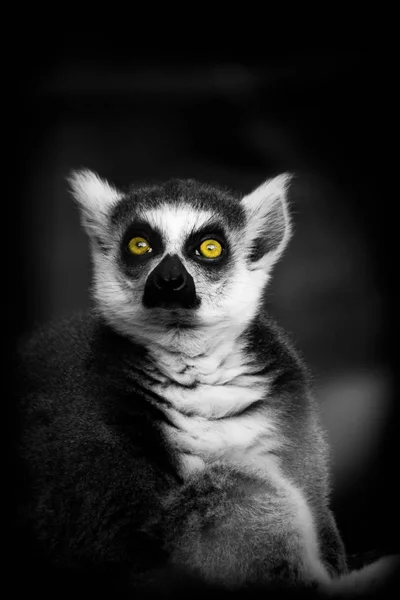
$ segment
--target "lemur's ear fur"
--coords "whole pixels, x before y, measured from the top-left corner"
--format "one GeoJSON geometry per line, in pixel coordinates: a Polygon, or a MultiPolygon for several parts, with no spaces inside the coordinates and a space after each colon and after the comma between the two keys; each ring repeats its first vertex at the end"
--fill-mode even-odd
{"type": "Polygon", "coordinates": [[[109,212],[123,195],[113,187],[105,180],[101,179],[97,174],[89,170],[80,170],[72,171],[67,179],[70,185],[72,194],[78,204],[81,211],[81,218],[82,224],[90,237],[101,238],[105,232],[109,212]]]}
{"type": "Polygon", "coordinates": [[[249,249],[249,268],[253,270],[270,268],[280,257],[290,239],[291,227],[287,199],[287,190],[293,175],[285,173],[268,180],[241,200],[247,216],[246,244],[249,249]]]}

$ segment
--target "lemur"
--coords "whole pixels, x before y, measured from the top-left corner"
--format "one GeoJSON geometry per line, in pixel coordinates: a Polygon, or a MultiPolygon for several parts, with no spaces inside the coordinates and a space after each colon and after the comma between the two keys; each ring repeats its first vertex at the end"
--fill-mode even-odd
{"type": "Polygon", "coordinates": [[[68,180],[90,242],[93,270],[93,309],[38,330],[21,345],[17,379],[20,402],[20,488],[19,529],[25,562],[43,587],[62,582],[63,590],[160,591],[204,583],[222,590],[266,589],[278,586],[325,590],[347,572],[345,550],[331,510],[328,448],[308,370],[285,333],[265,312],[265,294],[273,266],[283,253],[292,234],[287,197],[290,175],[284,174],[271,179],[246,196],[192,180],[175,179],[162,184],[133,186],[122,192],[90,170],[74,171],[68,180]]]}

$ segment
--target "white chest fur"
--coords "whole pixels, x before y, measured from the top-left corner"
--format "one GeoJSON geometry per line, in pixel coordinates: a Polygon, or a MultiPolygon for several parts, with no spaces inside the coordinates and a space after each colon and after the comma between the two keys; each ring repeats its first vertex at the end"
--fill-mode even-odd
{"type": "Polygon", "coordinates": [[[260,374],[260,367],[251,360],[237,343],[226,343],[206,357],[202,356],[191,358],[181,354],[168,354],[162,351],[153,356],[154,364],[150,369],[152,378],[159,380],[152,389],[167,401],[163,408],[173,425],[165,425],[165,433],[173,449],[179,458],[180,475],[185,478],[215,462],[227,463],[240,467],[270,481],[293,512],[289,514],[304,537],[304,570],[311,573],[311,578],[325,582],[330,578],[320,560],[319,547],[313,517],[302,492],[282,473],[277,451],[285,442],[276,417],[268,402],[271,380],[268,375],[260,374]],[[243,411],[257,401],[257,409],[247,413],[243,411]]]}
{"type": "Polygon", "coordinates": [[[153,366],[150,373],[159,381],[152,389],[167,401],[162,407],[173,425],[165,425],[165,432],[172,447],[178,453],[182,476],[186,476],[208,464],[221,460],[237,464],[245,464],[257,470],[264,469],[266,461],[276,459],[268,454],[282,444],[277,425],[267,402],[259,406],[259,401],[267,398],[270,385],[269,376],[259,374],[260,366],[247,356],[238,342],[230,341],[220,345],[206,356],[190,357],[177,353],[168,353],[162,350],[153,353],[153,366]],[[242,412],[254,403],[258,403],[256,411],[242,412]]]}

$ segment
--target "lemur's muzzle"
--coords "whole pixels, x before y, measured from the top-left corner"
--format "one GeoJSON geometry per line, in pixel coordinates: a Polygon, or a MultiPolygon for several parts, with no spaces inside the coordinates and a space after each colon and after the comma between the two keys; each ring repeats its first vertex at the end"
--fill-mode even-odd
{"type": "Polygon", "coordinates": [[[168,309],[179,308],[193,308],[200,303],[197,297],[193,278],[185,268],[178,256],[174,255],[166,255],[156,268],[149,275],[145,287],[143,299],[143,304],[147,307],[159,307],[168,309]]]}

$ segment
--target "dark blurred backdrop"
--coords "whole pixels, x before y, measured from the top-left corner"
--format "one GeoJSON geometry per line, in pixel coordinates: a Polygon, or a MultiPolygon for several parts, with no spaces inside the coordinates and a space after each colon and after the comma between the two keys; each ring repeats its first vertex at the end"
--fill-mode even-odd
{"type": "Polygon", "coordinates": [[[86,31],[44,37],[34,35],[24,41],[27,50],[17,72],[14,128],[16,178],[10,202],[16,214],[5,225],[11,238],[9,250],[17,274],[6,292],[7,318],[13,339],[38,322],[43,322],[89,305],[90,264],[85,237],[80,228],[78,214],[68,194],[65,178],[71,168],[88,167],[117,184],[173,177],[191,177],[248,192],[270,176],[288,170],[297,174],[290,193],[295,230],[294,238],[271,283],[268,308],[288,331],[313,370],[324,418],[332,446],[334,505],[349,553],[399,550],[396,469],[399,385],[395,360],[395,331],[397,326],[394,251],[396,232],[395,212],[390,205],[395,189],[386,172],[388,112],[381,55],[371,46],[350,50],[331,48],[283,50],[232,57],[217,50],[199,53],[149,52],[132,45],[130,40],[108,30],[107,35],[86,31]]]}

